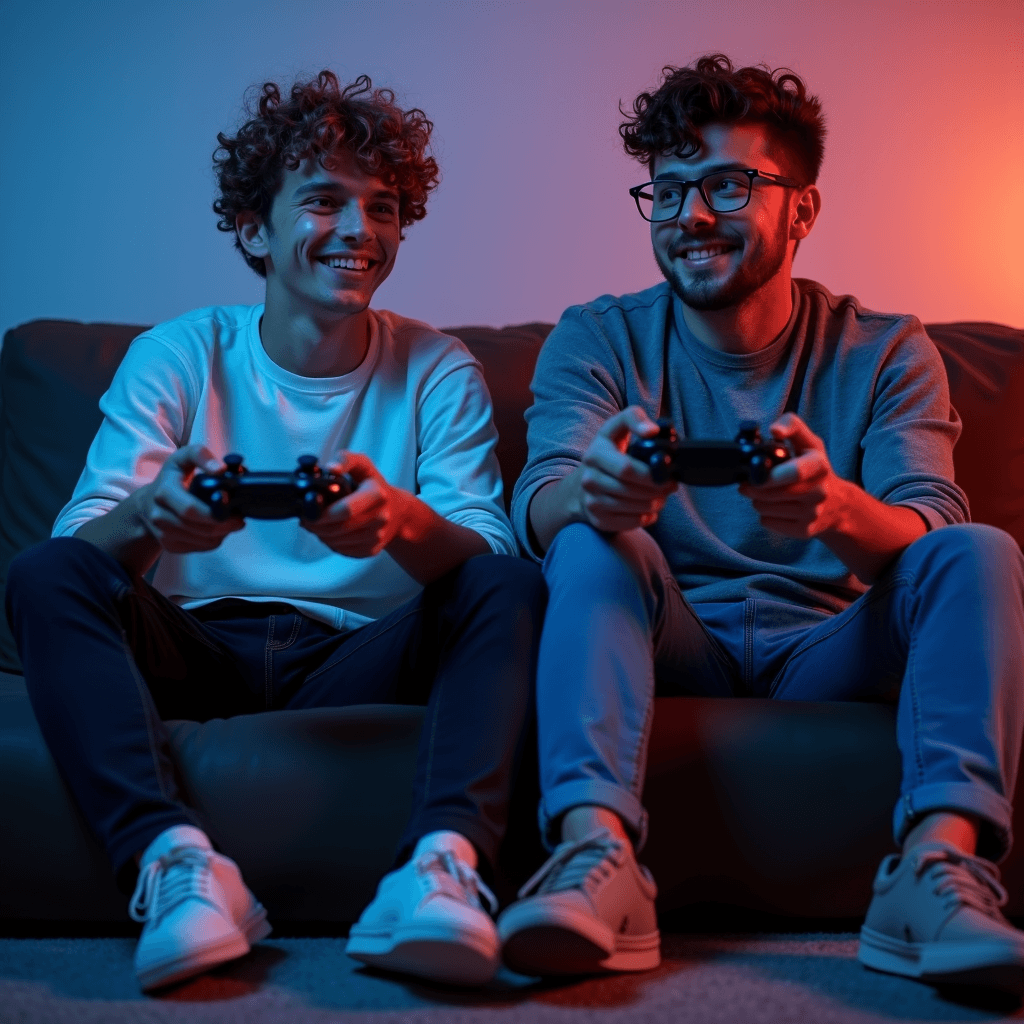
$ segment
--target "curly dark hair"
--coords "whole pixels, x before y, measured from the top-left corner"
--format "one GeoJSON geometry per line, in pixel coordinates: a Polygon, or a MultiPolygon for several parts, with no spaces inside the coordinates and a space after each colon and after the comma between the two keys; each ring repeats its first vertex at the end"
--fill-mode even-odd
{"type": "Polygon", "coordinates": [[[809,95],[801,78],[787,68],[772,70],[766,64],[735,69],[729,57],[719,53],[701,56],[692,67],[663,67],[663,81],[655,93],[641,93],[633,103],[633,117],[619,107],[626,120],[618,127],[626,153],[648,166],[652,173],[655,156],[670,152],[685,159],[699,151],[703,142],[700,128],[711,123],[728,125],[751,124],[764,126],[771,155],[785,168],[785,172],[805,185],[816,182],[824,155],[825,121],[819,98],[809,95]]]}
{"type": "Polygon", "coordinates": [[[439,181],[439,167],[427,150],[433,126],[421,109],[401,110],[391,90],[373,87],[370,77],[363,75],[342,89],[334,73],[324,69],[311,81],[296,81],[285,101],[276,83],[266,81],[259,90],[254,111],[252,101],[246,106],[250,117],[234,136],[218,133],[218,147],[212,155],[220,193],[213,204],[218,230],[235,233],[235,244],[252,270],[265,277],[264,261],[245,252],[238,238],[234,221],[241,211],[254,211],[266,222],[285,169],[294,170],[314,156],[328,170],[339,147],[350,151],[365,174],[379,177],[399,191],[399,222],[403,229],[426,215],[426,200],[439,181]]]}

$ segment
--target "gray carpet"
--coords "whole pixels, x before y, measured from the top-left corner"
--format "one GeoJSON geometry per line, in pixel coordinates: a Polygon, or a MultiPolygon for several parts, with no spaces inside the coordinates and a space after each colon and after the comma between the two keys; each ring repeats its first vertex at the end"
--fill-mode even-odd
{"type": "Polygon", "coordinates": [[[334,1021],[385,1024],[392,1022],[518,1024],[528,1022],[619,1022],[653,1024],[688,1022],[852,1024],[886,1021],[998,1021],[1024,1017],[1017,1003],[984,998],[972,992],[943,993],[907,980],[866,971],[855,961],[856,939],[854,934],[664,935],[662,967],[651,973],[542,984],[504,972],[485,991],[469,992],[417,984],[368,971],[344,955],[344,938],[270,938],[241,960],[151,998],[139,995],[131,968],[132,938],[0,938],[0,1021],[54,1024],[98,1024],[102,1022],[237,1022],[243,1024],[326,1024],[334,1021]]]}

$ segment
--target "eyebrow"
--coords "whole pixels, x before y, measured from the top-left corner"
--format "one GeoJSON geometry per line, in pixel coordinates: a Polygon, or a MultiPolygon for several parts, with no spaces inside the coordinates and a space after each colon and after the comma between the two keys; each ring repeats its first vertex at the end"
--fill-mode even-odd
{"type": "MultiPolygon", "coordinates": [[[[297,188],[294,194],[297,198],[318,192],[342,193],[347,191],[344,187],[329,179],[315,179],[297,188]]],[[[372,197],[388,197],[396,200],[400,197],[396,190],[384,188],[374,192],[372,197]]]]}
{"type": "MultiPolygon", "coordinates": [[[[705,169],[703,173],[697,176],[699,178],[704,176],[722,171],[735,170],[749,170],[754,168],[749,168],[738,162],[725,162],[723,163],[715,164],[705,169]]],[[[654,181],[668,180],[672,181],[693,180],[698,179],[687,179],[681,178],[673,173],[664,172],[655,176],[654,181]]]]}

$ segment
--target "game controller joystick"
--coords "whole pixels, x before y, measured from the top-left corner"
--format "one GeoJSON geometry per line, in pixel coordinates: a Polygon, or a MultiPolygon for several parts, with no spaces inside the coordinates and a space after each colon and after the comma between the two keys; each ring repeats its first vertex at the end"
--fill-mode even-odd
{"type": "Polygon", "coordinates": [[[635,439],[628,447],[627,454],[648,466],[655,482],[662,483],[672,479],[684,484],[702,486],[721,486],[736,483],[764,484],[775,466],[793,457],[794,453],[789,441],[763,441],[757,423],[744,420],[734,441],[679,440],[670,419],[657,419],[659,433],[653,437],[635,439]]]}
{"type": "Polygon", "coordinates": [[[323,473],[314,455],[299,456],[297,469],[292,472],[249,472],[243,464],[243,457],[237,453],[224,456],[224,468],[221,472],[195,474],[189,486],[189,492],[209,506],[214,518],[221,522],[231,517],[265,519],[280,519],[299,517],[311,521],[318,519],[327,507],[355,490],[356,483],[350,474],[323,473]]]}

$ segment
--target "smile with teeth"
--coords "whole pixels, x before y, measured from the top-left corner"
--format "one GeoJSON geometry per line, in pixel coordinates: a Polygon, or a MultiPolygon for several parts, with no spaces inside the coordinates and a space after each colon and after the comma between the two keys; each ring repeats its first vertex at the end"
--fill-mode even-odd
{"type": "Polygon", "coordinates": [[[320,261],[330,268],[336,269],[359,270],[363,271],[368,269],[371,261],[365,258],[355,258],[335,256],[322,257],[320,261]]]}
{"type": "Polygon", "coordinates": [[[715,245],[697,249],[684,249],[678,254],[684,259],[688,261],[697,261],[712,258],[723,254],[729,251],[732,247],[724,245],[715,245]]]}

